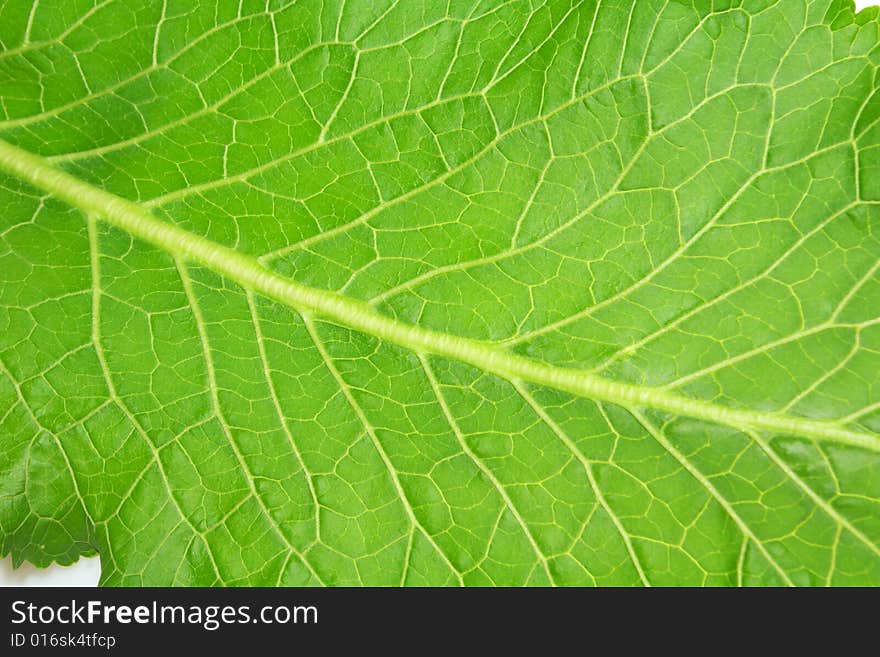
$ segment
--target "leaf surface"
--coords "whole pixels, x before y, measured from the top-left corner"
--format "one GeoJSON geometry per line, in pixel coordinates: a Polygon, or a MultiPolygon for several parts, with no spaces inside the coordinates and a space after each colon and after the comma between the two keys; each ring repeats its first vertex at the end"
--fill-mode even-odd
{"type": "Polygon", "coordinates": [[[103,584],[516,585],[880,585],[880,19],[841,0],[719,2],[421,2],[80,2],[0,3],[0,553],[42,565],[100,553],[103,584]]]}

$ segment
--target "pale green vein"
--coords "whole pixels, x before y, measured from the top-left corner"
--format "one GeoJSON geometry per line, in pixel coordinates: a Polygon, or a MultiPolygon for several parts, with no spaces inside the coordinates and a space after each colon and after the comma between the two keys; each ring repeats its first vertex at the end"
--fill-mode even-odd
{"type": "Polygon", "coordinates": [[[651,585],[634,548],[630,535],[626,530],[618,516],[608,503],[595,477],[592,464],[584,455],[574,442],[520,383],[514,382],[514,387],[520,396],[529,406],[541,420],[560,440],[578,461],[584,470],[597,501],[609,518],[622,540],[632,563],[642,583],[646,586],[651,585]]]}
{"type": "MultiPolygon", "coordinates": [[[[81,106],[98,98],[108,96],[146,76],[153,72],[168,69],[172,63],[214,35],[231,26],[242,21],[252,20],[259,15],[255,14],[245,18],[237,17],[227,22],[219,23],[186,43],[181,49],[156,66],[148,66],[127,77],[120,80],[109,86],[49,109],[44,109],[40,112],[19,118],[0,121],[0,126],[4,129],[25,126],[58,116],[68,110],[81,106]]],[[[0,60],[11,54],[16,54],[12,51],[5,51],[0,54],[0,60]]]]}
{"type": "MultiPolygon", "coordinates": [[[[254,295],[248,292],[247,297],[249,311],[252,319],[263,372],[274,408],[284,435],[303,472],[315,511],[315,540],[320,540],[321,529],[320,524],[320,505],[314,483],[313,477],[306,467],[305,461],[294,439],[285,416],[272,378],[265,346],[265,340],[263,336],[254,295]]],[[[304,552],[308,551],[307,547],[304,552]]]]}
{"type": "Polygon", "coordinates": [[[539,561],[551,585],[557,586],[549,568],[546,556],[541,549],[527,523],[515,505],[501,482],[494,473],[477,455],[469,446],[448,404],[433,370],[427,358],[420,354],[420,362],[442,411],[462,450],[492,484],[499,494],[507,508],[511,513],[523,531],[526,538],[539,561]]]}
{"type": "MultiPolygon", "coordinates": [[[[880,556],[880,548],[867,537],[863,532],[858,529],[829,502],[824,499],[798,475],[794,471],[790,465],[784,461],[765,439],[759,434],[752,431],[746,432],[751,438],[773,462],[799,488],[841,528],[844,528],[860,541],[875,555],[880,556]]],[[[836,540],[834,545],[836,549],[836,540]]]]}
{"type": "Polygon", "coordinates": [[[100,264],[97,225],[94,217],[89,217],[87,222],[90,248],[90,265],[92,280],[91,338],[107,389],[109,398],[114,402],[143,441],[152,455],[152,459],[156,464],[157,470],[164,484],[169,498],[176,511],[193,535],[199,536],[204,543],[215,575],[218,581],[221,579],[219,567],[205,535],[191,521],[176,498],[160,456],[160,450],[153,442],[144,428],[117,392],[110,368],[105,356],[100,332],[101,310],[100,264]]]}
{"type": "Polygon", "coordinates": [[[657,427],[642,414],[636,411],[632,414],[649,434],[672,456],[680,463],[682,467],[708,491],[738,527],[742,534],[755,544],[766,560],[788,586],[795,586],[785,570],[770,553],[768,549],[758,538],[736,511],[733,505],[723,496],[709,479],[701,472],[668,440],[661,429],[657,427]]]}
{"type": "Polygon", "coordinates": [[[658,329],[648,333],[610,355],[599,365],[595,369],[599,371],[607,370],[611,365],[625,358],[647,344],[656,340],[662,336],[672,333],[679,326],[683,324],[693,317],[711,308],[717,307],[725,300],[734,296],[755,284],[766,279],[786,262],[788,257],[795,253],[811,239],[824,231],[834,222],[859,204],[851,203],[828,217],[797,239],[782,252],[775,261],[757,274],[710,299],[704,300],[658,329]]]}
{"type": "Polygon", "coordinates": [[[743,539],[737,560],[736,575],[737,579],[736,583],[737,587],[743,587],[744,585],[745,562],[749,540],[748,536],[743,535],[743,539]]]}
{"type": "Polygon", "coordinates": [[[94,522],[86,504],[85,499],[80,491],[79,484],[70,460],[58,436],[41,423],[30,406],[27,402],[18,385],[14,384],[14,379],[4,363],[0,360],[0,371],[12,382],[18,401],[36,431],[29,441],[28,459],[34,442],[43,434],[48,435],[59,449],[71,479],[76,498],[90,523],[94,526],[94,522]]]}
{"type": "Polygon", "coordinates": [[[0,169],[52,194],[73,206],[164,250],[175,257],[197,262],[245,288],[309,315],[319,316],[334,323],[368,334],[417,353],[429,353],[464,362],[512,381],[520,380],[561,390],[579,396],[629,407],[648,407],[672,413],[741,428],[750,428],[838,442],[880,452],[880,437],[873,433],[856,431],[832,421],[811,419],[772,412],[734,408],[686,397],[653,387],[614,381],[577,369],[551,365],[509,352],[487,342],[465,338],[395,320],[381,314],[363,302],[329,291],[306,286],[272,271],[251,257],[154,217],[141,206],[93,186],[53,166],[41,157],[0,140],[0,169]]]}
{"type": "Polygon", "coordinates": [[[264,516],[274,531],[289,550],[294,552],[315,579],[323,585],[323,581],[300,550],[293,544],[275,518],[259,493],[254,482],[254,475],[237,443],[231,433],[228,422],[223,412],[219,397],[216,372],[206,330],[206,324],[200,305],[193,289],[191,279],[184,263],[178,259],[177,263],[181,281],[194,318],[201,344],[208,378],[208,388],[214,413],[218,420],[224,435],[243,471],[248,474],[246,479],[250,494],[258,504],[264,516]]]}
{"type": "Polygon", "coordinates": [[[389,474],[391,481],[408,517],[411,527],[421,531],[446,565],[455,575],[459,584],[463,586],[463,581],[459,572],[450,561],[447,555],[439,546],[431,535],[418,519],[401,483],[398,475],[387,452],[378,438],[372,425],[352,393],[349,386],[342,377],[311,320],[306,318],[304,322],[314,345],[344,397],[361,424],[389,474]]]}

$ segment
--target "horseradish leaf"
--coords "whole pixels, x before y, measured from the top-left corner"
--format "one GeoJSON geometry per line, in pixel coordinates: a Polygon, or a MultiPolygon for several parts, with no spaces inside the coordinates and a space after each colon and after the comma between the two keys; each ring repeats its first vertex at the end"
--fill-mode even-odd
{"type": "Polygon", "coordinates": [[[417,0],[256,2],[60,0],[0,3],[0,553],[44,565],[98,552],[108,585],[878,585],[880,578],[880,24],[876,8],[855,14],[850,1],[417,0]]]}

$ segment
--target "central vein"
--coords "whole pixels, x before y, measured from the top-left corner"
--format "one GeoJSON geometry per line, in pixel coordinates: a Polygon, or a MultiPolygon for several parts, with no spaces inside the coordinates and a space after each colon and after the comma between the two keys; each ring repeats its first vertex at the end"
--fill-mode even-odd
{"type": "Polygon", "coordinates": [[[297,310],[370,335],[418,353],[428,353],[461,361],[509,380],[543,385],[584,397],[628,407],[646,407],[736,427],[768,430],[772,432],[824,439],[857,446],[880,452],[880,436],[852,430],[830,421],[814,420],[776,413],[737,409],[689,398],[652,387],[614,381],[576,369],[550,365],[512,353],[486,342],[460,337],[398,321],[381,314],[362,302],[333,292],[302,285],[267,268],[254,258],[158,219],[139,205],[91,185],[57,168],[41,157],[0,140],[0,169],[58,197],[71,205],[171,254],[200,264],[250,290],[297,310]]]}

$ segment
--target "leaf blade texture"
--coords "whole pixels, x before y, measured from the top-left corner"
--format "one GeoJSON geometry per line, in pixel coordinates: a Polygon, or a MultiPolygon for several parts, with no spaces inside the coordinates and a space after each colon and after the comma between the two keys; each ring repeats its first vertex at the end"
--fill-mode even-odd
{"type": "Polygon", "coordinates": [[[258,3],[143,3],[3,5],[0,65],[0,260],[1,551],[40,565],[100,552],[104,584],[513,585],[874,585],[880,578],[880,365],[878,200],[880,23],[874,10],[854,14],[850,2],[826,0],[717,6],[683,2],[258,3]]]}

